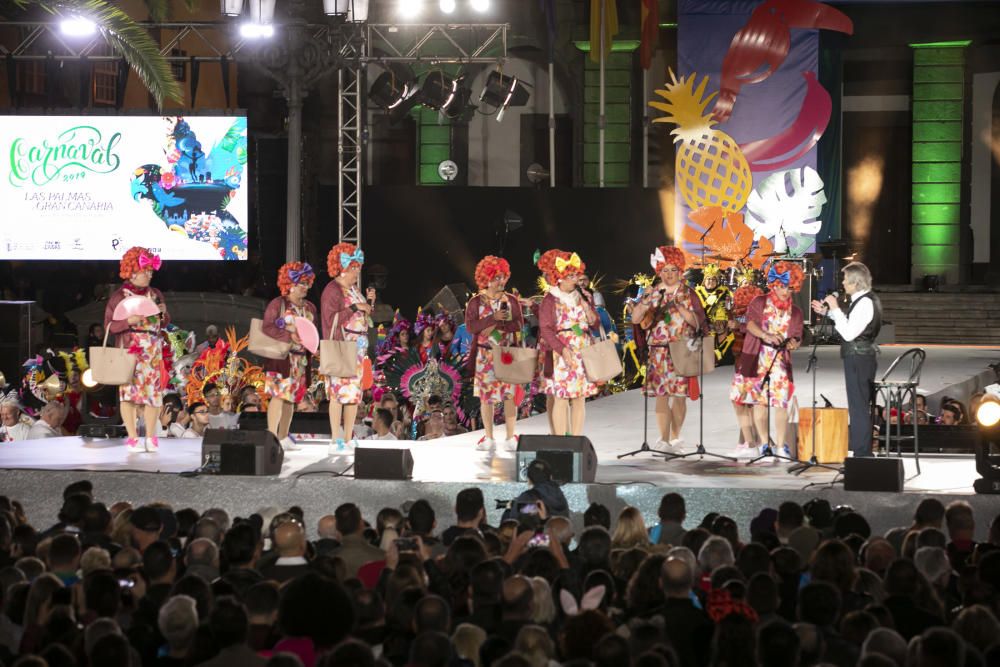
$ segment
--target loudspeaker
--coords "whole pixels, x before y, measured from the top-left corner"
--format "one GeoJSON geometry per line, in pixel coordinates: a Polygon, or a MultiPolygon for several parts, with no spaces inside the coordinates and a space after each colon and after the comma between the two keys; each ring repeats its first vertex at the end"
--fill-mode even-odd
{"type": "Polygon", "coordinates": [[[423,308],[436,314],[439,314],[443,312],[453,316],[457,313],[463,313],[469,291],[467,286],[463,283],[445,285],[440,291],[426,303],[423,308]]]}
{"type": "Polygon", "coordinates": [[[395,448],[364,446],[360,446],[355,449],[354,468],[354,479],[410,480],[412,476],[413,462],[412,454],[408,448],[395,448]]]}
{"type": "Polygon", "coordinates": [[[844,459],[844,490],[849,491],[875,491],[902,492],[904,483],[904,468],[902,459],[897,457],[885,457],[881,458],[865,457],[858,457],[844,459]]]}
{"type": "Polygon", "coordinates": [[[529,464],[537,458],[546,461],[552,470],[553,479],[559,483],[576,482],[593,482],[596,476],[597,458],[591,441],[586,436],[521,435],[519,439],[516,460],[518,481],[527,482],[526,471],[529,464]]]}
{"type": "Polygon", "coordinates": [[[202,442],[202,460],[204,465],[217,465],[219,474],[224,475],[253,475],[257,476],[278,475],[281,469],[284,453],[276,437],[268,431],[247,431],[220,429],[207,429],[202,442]]]}

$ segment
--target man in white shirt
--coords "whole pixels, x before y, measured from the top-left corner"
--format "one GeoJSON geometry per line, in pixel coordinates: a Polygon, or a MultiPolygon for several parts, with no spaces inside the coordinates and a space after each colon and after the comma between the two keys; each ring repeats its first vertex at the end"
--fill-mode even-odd
{"type": "Polygon", "coordinates": [[[222,395],[221,391],[217,385],[213,383],[206,383],[203,388],[203,395],[208,408],[209,420],[209,428],[236,429],[238,424],[238,415],[234,413],[222,410],[222,395]]]}
{"type": "Polygon", "coordinates": [[[61,427],[67,415],[68,411],[64,405],[56,401],[51,401],[42,407],[40,414],[40,419],[30,428],[27,439],[29,440],[59,437],[63,436],[61,427]]]}
{"type": "Polygon", "coordinates": [[[21,413],[21,409],[16,397],[16,392],[12,391],[10,398],[4,398],[0,403],[0,442],[9,441],[26,440],[33,423],[31,419],[21,413]]]}
{"type": "Polygon", "coordinates": [[[870,270],[861,262],[852,262],[843,268],[843,287],[850,300],[850,304],[845,315],[834,295],[828,295],[822,302],[813,300],[812,305],[814,312],[829,315],[841,340],[841,355],[844,364],[849,416],[849,447],[854,457],[872,456],[872,408],[873,386],[878,364],[878,347],[875,342],[881,328],[882,312],[880,301],[873,291],[870,270]]]}
{"type": "Polygon", "coordinates": [[[372,426],[375,433],[366,439],[377,440],[397,440],[396,436],[390,432],[390,428],[393,421],[392,413],[388,410],[383,408],[379,408],[374,411],[372,426]]]}
{"type": "Polygon", "coordinates": [[[207,428],[209,428],[209,410],[205,403],[201,402],[195,402],[188,407],[188,412],[190,416],[190,425],[184,432],[182,437],[189,438],[199,438],[203,437],[207,428]]]}

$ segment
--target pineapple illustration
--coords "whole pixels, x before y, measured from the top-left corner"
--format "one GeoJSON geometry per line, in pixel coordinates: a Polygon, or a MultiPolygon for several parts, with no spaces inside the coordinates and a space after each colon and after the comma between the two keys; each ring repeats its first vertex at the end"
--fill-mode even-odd
{"type": "Polygon", "coordinates": [[[670,133],[680,145],[676,153],[675,182],[685,202],[693,211],[705,206],[720,207],[728,211],[737,212],[743,208],[752,190],[752,175],[746,159],[736,141],[723,131],[713,128],[715,122],[705,109],[717,92],[703,98],[709,76],[704,76],[695,90],[696,73],[678,80],[671,68],[669,72],[671,79],[664,88],[654,91],[667,102],[649,101],[650,106],[665,112],[667,116],[656,118],[652,122],[669,122],[678,126],[670,133]]]}

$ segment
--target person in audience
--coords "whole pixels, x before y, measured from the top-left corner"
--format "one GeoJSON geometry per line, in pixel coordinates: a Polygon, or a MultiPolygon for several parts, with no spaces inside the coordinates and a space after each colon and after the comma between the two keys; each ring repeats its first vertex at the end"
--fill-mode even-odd
{"type": "Polygon", "coordinates": [[[194,352],[199,355],[207,349],[216,349],[217,345],[220,341],[219,329],[217,325],[213,324],[209,324],[205,330],[205,340],[200,343],[195,347],[194,352]]]}
{"type": "Polygon", "coordinates": [[[961,403],[953,399],[951,399],[941,404],[939,416],[939,424],[946,426],[964,425],[968,423],[964,408],[961,403]]]}
{"type": "Polygon", "coordinates": [[[188,406],[188,412],[191,418],[189,426],[184,432],[182,437],[187,438],[200,438],[204,437],[206,429],[210,428],[210,421],[211,417],[208,406],[203,402],[195,402],[188,406]]]}
{"type": "Polygon", "coordinates": [[[158,436],[175,438],[182,437],[190,422],[190,417],[184,407],[180,397],[177,393],[169,393],[164,395],[158,425],[158,436]]]}
{"type": "Polygon", "coordinates": [[[444,430],[446,436],[460,435],[469,431],[459,423],[458,414],[456,408],[450,403],[444,406],[443,411],[444,430]]]}
{"type": "Polygon", "coordinates": [[[338,557],[343,560],[348,577],[354,577],[362,566],[370,562],[384,560],[385,552],[369,543],[364,537],[365,527],[359,507],[352,503],[346,503],[339,506],[335,511],[337,533],[339,534],[340,546],[332,551],[330,555],[338,557]]]}
{"type": "Polygon", "coordinates": [[[215,429],[227,429],[231,430],[238,428],[238,415],[232,412],[224,410],[223,403],[223,393],[219,386],[213,382],[206,382],[203,388],[202,393],[206,404],[208,408],[209,420],[209,427],[215,429]]]}
{"type": "Polygon", "coordinates": [[[310,384],[312,354],[303,346],[296,323],[317,321],[317,308],[305,297],[315,281],[315,274],[309,263],[287,262],[279,269],[277,283],[281,294],[268,304],[263,315],[262,332],[272,339],[290,344],[288,355],[282,359],[268,359],[263,363],[266,374],[265,393],[269,398],[267,413],[268,429],[278,440],[285,451],[301,449],[290,436],[289,429],[296,405],[303,399],[310,384]]]}
{"type": "Polygon", "coordinates": [[[588,378],[583,362],[583,350],[594,342],[589,330],[598,323],[599,318],[585,290],[578,289],[577,279],[587,268],[576,253],[554,249],[541,254],[537,263],[549,287],[539,307],[539,352],[542,359],[541,389],[548,398],[547,405],[551,435],[582,435],[585,418],[585,399],[597,393],[597,386],[588,378]]]}
{"type": "Polygon", "coordinates": [[[364,375],[364,365],[367,358],[368,332],[375,295],[374,288],[369,288],[365,296],[358,287],[361,269],[364,262],[364,251],[349,243],[339,243],[331,248],[327,257],[327,271],[332,279],[324,289],[321,298],[322,338],[356,342],[356,373],[349,377],[326,377],[325,381],[329,403],[331,435],[330,454],[343,453],[347,439],[354,443],[352,431],[359,405],[363,399],[362,379],[364,375]]]}
{"type": "Polygon", "coordinates": [[[304,527],[296,520],[283,523],[274,530],[273,541],[273,547],[278,556],[274,564],[261,569],[261,575],[266,579],[276,581],[280,584],[290,580],[310,570],[310,564],[306,559],[307,543],[304,527]]]}
{"type": "Polygon", "coordinates": [[[446,547],[450,546],[458,537],[465,535],[483,536],[479,527],[486,522],[486,514],[482,490],[477,487],[464,489],[457,494],[455,504],[456,525],[447,528],[441,535],[441,542],[446,547]]]}
{"type": "Polygon", "coordinates": [[[64,434],[61,428],[67,414],[67,409],[63,404],[57,401],[51,401],[43,406],[40,412],[39,418],[30,428],[28,432],[27,440],[32,440],[58,437],[62,437],[64,434]]]}
{"type": "Polygon", "coordinates": [[[144,443],[140,443],[137,420],[140,407],[146,425],[155,425],[161,406],[164,391],[163,360],[160,330],[171,322],[161,291],[150,285],[154,272],[161,268],[160,257],[147,248],[132,247],[122,256],[119,266],[120,277],[125,281],[111,296],[106,305],[104,317],[104,328],[117,337],[117,346],[132,350],[136,360],[132,381],[118,387],[121,414],[128,435],[126,446],[128,453],[149,452],[158,452],[159,440],[154,431],[145,437],[144,443]],[[140,314],[135,310],[118,311],[118,306],[124,302],[139,303],[144,298],[153,302],[152,309],[160,311],[154,315],[140,314]]]}
{"type": "Polygon", "coordinates": [[[660,521],[658,525],[652,527],[649,532],[649,539],[652,544],[658,544],[676,546],[680,544],[686,531],[683,527],[686,516],[686,508],[684,498],[678,493],[668,493],[663,496],[659,505],[658,514],[660,521]]]}
{"type": "Polygon", "coordinates": [[[383,408],[376,408],[373,415],[372,424],[373,434],[367,439],[374,440],[397,440],[397,437],[391,432],[391,428],[393,421],[392,413],[388,410],[383,408]]]}
{"type": "Polygon", "coordinates": [[[429,414],[424,423],[424,434],[417,439],[420,441],[427,441],[441,438],[445,436],[444,412],[440,410],[435,410],[429,414]]]}
{"type": "Polygon", "coordinates": [[[4,395],[0,394],[0,442],[9,442],[28,439],[28,435],[33,422],[28,416],[23,414],[15,389],[4,395]]]}
{"type": "Polygon", "coordinates": [[[468,360],[474,376],[474,396],[479,398],[485,435],[476,448],[490,452],[496,445],[494,438],[494,420],[496,407],[502,403],[506,430],[503,446],[510,451],[516,449],[515,431],[517,411],[514,399],[514,386],[496,379],[494,364],[494,346],[515,346],[524,324],[520,301],[513,295],[504,291],[510,276],[510,266],[506,259],[489,255],[476,264],[475,279],[479,292],[468,301],[465,312],[465,325],[472,338],[468,360]]]}
{"type": "Polygon", "coordinates": [[[653,449],[675,453],[682,449],[681,431],[686,415],[686,402],[692,394],[689,378],[679,374],[670,355],[669,344],[676,342],[686,342],[705,326],[705,313],[697,294],[682,281],[686,258],[680,248],[669,246],[658,246],[650,257],[650,263],[659,280],[651,289],[646,291],[632,309],[631,322],[643,329],[649,357],[647,374],[643,387],[645,395],[655,397],[655,412],[660,435],[653,449]]]}

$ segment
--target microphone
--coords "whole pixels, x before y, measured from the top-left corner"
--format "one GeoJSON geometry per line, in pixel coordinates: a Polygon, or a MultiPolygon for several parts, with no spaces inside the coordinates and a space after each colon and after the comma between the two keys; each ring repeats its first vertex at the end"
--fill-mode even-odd
{"type": "Polygon", "coordinates": [[[833,408],[834,406],[832,402],[824,395],[820,393],[820,396],[823,400],[825,405],[823,406],[826,408],[833,408]]]}
{"type": "MultiPolygon", "coordinates": [[[[837,300],[839,301],[840,297],[840,295],[838,291],[833,291],[828,293],[828,296],[832,296],[837,300]]],[[[828,305],[826,305],[826,312],[829,312],[830,309],[828,305]]]]}

